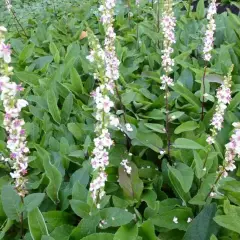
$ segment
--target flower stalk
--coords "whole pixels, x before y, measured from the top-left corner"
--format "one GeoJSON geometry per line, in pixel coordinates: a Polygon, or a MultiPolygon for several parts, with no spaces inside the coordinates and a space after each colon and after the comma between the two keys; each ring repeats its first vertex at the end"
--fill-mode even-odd
{"type": "Polygon", "coordinates": [[[20,117],[22,108],[26,107],[28,104],[28,102],[18,97],[20,92],[24,90],[22,86],[10,81],[10,77],[13,73],[13,68],[8,65],[11,61],[11,48],[9,44],[5,44],[5,39],[4,37],[7,30],[3,27],[0,27],[0,84],[1,100],[3,104],[5,114],[3,122],[3,125],[7,133],[7,147],[9,151],[9,157],[2,156],[1,160],[6,162],[10,165],[13,170],[10,174],[15,182],[15,187],[19,195],[23,197],[27,194],[26,185],[27,179],[25,175],[27,174],[28,160],[27,154],[29,151],[27,144],[26,135],[24,127],[25,123],[23,119],[20,117]]]}

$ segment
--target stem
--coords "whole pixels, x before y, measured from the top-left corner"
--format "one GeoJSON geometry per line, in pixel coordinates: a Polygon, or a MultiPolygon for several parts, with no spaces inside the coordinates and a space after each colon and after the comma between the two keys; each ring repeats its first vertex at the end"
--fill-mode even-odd
{"type": "Polygon", "coordinates": [[[17,17],[15,12],[11,9],[10,10],[14,18],[22,30],[25,36],[26,38],[27,36],[27,35],[23,27],[17,17]]]}
{"type": "MultiPolygon", "coordinates": [[[[24,232],[23,219],[23,212],[21,212],[20,220],[21,228],[21,239],[24,239],[24,232]]],[[[23,198],[22,196],[21,199],[22,205],[24,203],[23,198]]]]}
{"type": "Polygon", "coordinates": [[[165,99],[166,115],[166,126],[167,142],[167,154],[168,156],[170,161],[171,161],[170,148],[171,144],[170,139],[169,124],[169,105],[168,98],[169,92],[168,87],[166,84],[165,95],[165,99]]]}
{"type": "Polygon", "coordinates": [[[189,19],[191,10],[192,0],[189,0],[189,4],[187,17],[188,17],[189,19]]]}
{"type": "Polygon", "coordinates": [[[154,0],[152,0],[152,8],[154,8],[154,0]]]}
{"type": "Polygon", "coordinates": [[[130,22],[130,8],[131,10],[130,0],[127,0],[128,10],[128,19],[130,22]]]}
{"type": "Polygon", "coordinates": [[[203,120],[204,116],[204,107],[205,95],[204,97],[205,93],[205,89],[206,91],[205,86],[205,80],[207,67],[205,64],[203,78],[202,77],[203,90],[202,95],[203,93],[202,98],[202,107],[201,116],[201,120],[203,120]]]}
{"type": "Polygon", "coordinates": [[[215,185],[217,184],[224,172],[224,170],[222,171],[218,174],[218,176],[215,181],[210,191],[206,197],[205,200],[206,202],[209,197],[211,193],[214,189],[215,185]]]}
{"type": "MultiPolygon", "coordinates": [[[[121,109],[123,112],[123,116],[124,124],[128,123],[127,122],[126,119],[126,111],[124,106],[122,102],[121,96],[120,96],[118,88],[116,84],[115,85],[115,90],[116,92],[120,103],[121,109]]],[[[126,134],[127,149],[129,150],[131,146],[130,140],[128,136],[126,134]]]]}

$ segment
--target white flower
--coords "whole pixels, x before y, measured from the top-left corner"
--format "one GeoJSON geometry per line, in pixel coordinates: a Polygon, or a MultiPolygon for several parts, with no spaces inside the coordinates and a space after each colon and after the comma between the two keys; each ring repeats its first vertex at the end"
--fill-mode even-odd
{"type": "Polygon", "coordinates": [[[133,130],[132,126],[128,123],[125,124],[126,129],[128,132],[132,132],[133,130]]]}
{"type": "Polygon", "coordinates": [[[28,102],[26,100],[22,99],[18,99],[17,102],[17,108],[20,109],[20,110],[28,105],[28,102]]]}
{"type": "Polygon", "coordinates": [[[119,164],[122,165],[124,167],[124,171],[128,174],[130,175],[132,170],[132,167],[127,165],[129,164],[129,161],[127,159],[123,159],[125,160],[121,160],[123,161],[119,164]]]}
{"type": "Polygon", "coordinates": [[[178,224],[178,218],[176,217],[174,217],[173,220],[174,223],[178,224]]]}
{"type": "Polygon", "coordinates": [[[11,54],[10,45],[6,44],[5,45],[2,41],[0,44],[0,58],[3,58],[5,62],[6,63],[10,63],[11,61],[11,54]]]}
{"type": "Polygon", "coordinates": [[[110,117],[110,125],[115,126],[113,127],[118,127],[119,125],[119,119],[116,117],[112,115],[110,117]]]}
{"type": "Polygon", "coordinates": [[[192,220],[192,218],[188,217],[187,222],[188,223],[190,223],[192,220]]]}
{"type": "Polygon", "coordinates": [[[165,151],[164,150],[160,150],[159,152],[161,155],[165,154],[165,151]]]}
{"type": "Polygon", "coordinates": [[[4,26],[0,26],[0,32],[4,32],[2,33],[7,32],[7,30],[4,26]]]}

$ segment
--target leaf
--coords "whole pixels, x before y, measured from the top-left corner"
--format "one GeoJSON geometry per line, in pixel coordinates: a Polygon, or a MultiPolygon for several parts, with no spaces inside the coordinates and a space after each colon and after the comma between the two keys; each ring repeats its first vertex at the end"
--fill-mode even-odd
{"type": "Polygon", "coordinates": [[[39,207],[39,206],[43,200],[45,196],[45,194],[43,193],[32,193],[34,194],[27,195],[24,199],[24,205],[25,209],[29,212],[33,210],[35,208],[39,207]]]}
{"type": "Polygon", "coordinates": [[[48,89],[47,96],[47,100],[49,111],[55,122],[59,123],[60,125],[61,121],[60,113],[57,103],[57,99],[53,90],[51,88],[49,91],[48,89]]]}
{"type": "Polygon", "coordinates": [[[129,175],[125,172],[123,167],[121,165],[119,168],[119,184],[121,188],[122,188],[124,193],[128,198],[133,199],[139,200],[141,196],[143,189],[143,183],[141,179],[139,178],[138,169],[134,163],[130,161],[130,165],[132,169],[131,174],[129,175]]]}
{"type": "Polygon", "coordinates": [[[42,236],[41,240],[55,240],[55,239],[49,236],[43,235],[45,236],[42,236]]]}
{"type": "Polygon", "coordinates": [[[84,89],[82,81],[80,77],[80,76],[75,68],[72,68],[70,73],[71,77],[72,87],[73,85],[74,91],[76,91],[78,93],[83,93],[85,92],[84,89]]]}
{"type": "Polygon", "coordinates": [[[199,127],[198,123],[197,123],[193,121],[188,121],[181,124],[181,125],[177,127],[174,131],[175,134],[179,134],[183,132],[190,131],[192,131],[199,127]]]}
{"type": "Polygon", "coordinates": [[[235,110],[238,106],[240,102],[240,92],[238,92],[232,99],[228,107],[229,110],[231,111],[235,110]]]}
{"type": "Polygon", "coordinates": [[[204,0],[199,0],[197,6],[196,10],[197,18],[199,19],[203,19],[204,17],[204,8],[205,8],[204,4],[204,0]]]}
{"type": "Polygon", "coordinates": [[[221,215],[214,217],[214,221],[219,225],[223,227],[238,233],[240,234],[240,211],[237,211],[233,212],[228,213],[230,214],[225,215],[221,215]]]}
{"type": "Polygon", "coordinates": [[[19,55],[19,59],[21,62],[25,62],[30,56],[31,58],[32,53],[33,55],[34,47],[35,47],[33,43],[29,43],[31,44],[25,46],[19,55]]]}
{"type": "Polygon", "coordinates": [[[73,103],[73,97],[72,93],[69,93],[69,94],[65,100],[64,101],[63,106],[61,112],[61,117],[62,123],[67,123],[69,119],[70,115],[72,111],[73,103]]]}
{"type": "Polygon", "coordinates": [[[204,149],[204,147],[196,142],[192,140],[184,138],[177,138],[174,143],[173,146],[173,147],[181,149],[204,149]]]}
{"type": "Polygon", "coordinates": [[[25,83],[31,85],[29,86],[34,86],[39,85],[38,79],[39,81],[40,77],[40,76],[32,72],[23,71],[21,72],[16,72],[15,70],[14,74],[19,80],[25,83]]]}
{"type": "Polygon", "coordinates": [[[83,131],[81,127],[78,123],[68,123],[67,125],[68,129],[78,141],[79,140],[83,137],[83,131]]]}
{"type": "Polygon", "coordinates": [[[181,95],[181,96],[187,100],[187,102],[191,103],[193,106],[193,110],[196,112],[198,112],[201,107],[201,104],[199,100],[193,93],[183,86],[178,83],[177,83],[172,87],[171,87],[174,91],[181,95]]]}
{"type": "Polygon", "coordinates": [[[96,229],[99,224],[99,223],[101,219],[99,213],[98,215],[90,216],[87,217],[81,220],[79,224],[72,232],[70,238],[70,240],[78,240],[91,234],[96,232],[96,229]]]}
{"type": "Polygon", "coordinates": [[[73,173],[70,179],[70,183],[72,186],[78,181],[84,186],[86,187],[89,181],[89,173],[87,169],[85,168],[81,168],[79,169],[73,173]]]}
{"type": "Polygon", "coordinates": [[[35,208],[35,209],[28,213],[28,220],[29,230],[31,235],[33,239],[34,240],[41,240],[41,237],[44,235],[48,235],[48,231],[42,214],[38,208],[35,208]]]}
{"type": "Polygon", "coordinates": [[[59,51],[57,47],[54,43],[55,42],[50,42],[49,48],[52,55],[53,55],[54,61],[58,64],[60,61],[60,55],[59,51]]]}
{"type": "Polygon", "coordinates": [[[176,168],[174,168],[169,165],[168,167],[170,171],[170,172],[174,177],[180,184],[182,188],[185,193],[189,192],[189,191],[191,188],[193,180],[194,174],[192,168],[188,167],[187,165],[182,163],[178,163],[176,166],[176,168]]]}
{"type": "Polygon", "coordinates": [[[184,236],[183,240],[209,240],[211,235],[217,233],[219,227],[214,223],[213,218],[215,216],[217,208],[215,203],[206,206],[192,221],[189,225],[189,226],[184,236]]]}
{"type": "Polygon", "coordinates": [[[164,129],[165,129],[164,125],[153,123],[144,123],[145,126],[150,129],[156,132],[161,133],[165,133],[164,129]]]}
{"type": "Polygon", "coordinates": [[[143,222],[139,230],[139,237],[140,235],[143,239],[152,240],[156,240],[155,230],[154,227],[153,223],[150,220],[146,220],[148,221],[143,222]]]}
{"type": "Polygon", "coordinates": [[[106,208],[100,211],[101,219],[103,219],[107,222],[103,225],[103,229],[110,227],[116,227],[127,224],[132,220],[133,220],[134,216],[133,214],[120,208],[110,207],[111,208],[106,208]]]}
{"type": "Polygon", "coordinates": [[[136,240],[138,235],[138,228],[136,224],[127,224],[129,225],[124,225],[119,228],[115,234],[113,240],[121,240],[125,239],[130,240],[136,240]]]}
{"type": "Polygon", "coordinates": [[[81,200],[79,201],[85,202],[87,201],[88,193],[88,191],[84,185],[80,184],[81,183],[77,181],[77,182],[74,183],[72,193],[72,198],[76,200],[81,200]]]}
{"type": "Polygon", "coordinates": [[[19,195],[17,193],[12,186],[8,185],[3,186],[1,196],[1,197],[3,208],[3,209],[8,218],[12,220],[15,220],[19,221],[20,220],[21,208],[21,199],[19,195]]]}
{"type": "Polygon", "coordinates": [[[149,207],[152,207],[150,208],[154,209],[157,197],[157,194],[152,190],[145,190],[142,195],[141,200],[141,201],[145,201],[149,207]]]}
{"type": "Polygon", "coordinates": [[[91,210],[89,205],[86,203],[82,201],[73,199],[74,200],[70,200],[70,204],[72,209],[76,215],[80,216],[82,218],[89,216],[90,210],[91,210]]]}
{"type": "Polygon", "coordinates": [[[43,162],[43,164],[47,178],[49,179],[49,183],[46,189],[47,194],[54,203],[57,204],[59,201],[59,196],[58,196],[60,188],[62,181],[62,176],[61,174],[55,166],[53,165],[52,164],[50,160],[49,153],[45,150],[39,146],[36,146],[36,148],[40,157],[42,158],[43,162]]]}
{"type": "MultiPolygon", "coordinates": [[[[194,151],[194,155],[195,169],[196,175],[198,179],[200,179],[205,175],[206,171],[203,170],[203,166],[204,162],[201,158],[197,151],[194,151]]],[[[207,162],[207,159],[206,160],[207,162]]]]}
{"type": "Polygon", "coordinates": [[[92,234],[88,236],[81,239],[82,240],[113,240],[114,235],[109,233],[94,233],[96,234],[92,234]]]}
{"type": "Polygon", "coordinates": [[[157,214],[157,215],[151,218],[151,220],[153,223],[155,225],[159,227],[170,229],[177,229],[186,231],[186,230],[188,226],[187,220],[189,217],[192,218],[192,210],[189,208],[185,208],[180,208],[167,211],[161,214],[157,214]],[[178,223],[175,223],[173,220],[175,216],[178,220],[178,223]]]}
{"type": "Polygon", "coordinates": [[[69,240],[69,237],[74,227],[69,225],[64,225],[57,227],[52,231],[50,235],[52,235],[50,236],[57,240],[69,240]]]}

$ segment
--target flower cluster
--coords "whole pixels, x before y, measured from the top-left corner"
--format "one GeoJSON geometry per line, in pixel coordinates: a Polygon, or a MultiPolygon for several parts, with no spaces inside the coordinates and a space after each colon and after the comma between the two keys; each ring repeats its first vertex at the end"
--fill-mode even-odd
{"type": "Polygon", "coordinates": [[[164,4],[164,10],[162,19],[161,24],[163,32],[163,36],[164,40],[163,39],[162,61],[162,65],[165,72],[165,73],[166,74],[161,77],[162,83],[161,89],[166,89],[166,86],[173,86],[173,80],[167,75],[173,70],[172,68],[174,65],[174,59],[171,58],[171,55],[173,52],[172,44],[176,43],[174,31],[175,31],[176,22],[176,18],[174,17],[174,13],[172,7],[172,1],[170,0],[164,4]]]}
{"type": "Polygon", "coordinates": [[[212,0],[209,6],[207,15],[208,23],[207,28],[204,39],[203,57],[205,61],[210,61],[212,56],[211,57],[211,52],[213,48],[214,42],[214,33],[216,29],[216,26],[214,16],[216,14],[217,10],[216,4],[216,0],[212,0]]]}
{"type": "Polygon", "coordinates": [[[91,30],[88,30],[89,44],[92,49],[87,59],[94,64],[95,68],[94,78],[98,80],[100,84],[92,94],[96,107],[96,118],[97,122],[95,127],[96,137],[94,140],[93,156],[91,160],[91,164],[94,171],[94,176],[90,186],[91,195],[95,203],[99,206],[98,203],[105,194],[104,188],[107,177],[105,170],[109,163],[109,156],[108,152],[112,145],[114,144],[108,129],[110,126],[117,127],[119,126],[119,120],[111,112],[112,107],[113,109],[114,104],[110,96],[114,94],[115,81],[119,78],[119,61],[116,56],[115,49],[115,41],[116,35],[113,28],[115,0],[104,0],[99,8],[101,15],[101,21],[104,27],[106,36],[105,35],[104,48],[103,50],[101,47],[98,40],[91,30]]]}
{"type": "MultiPolygon", "coordinates": [[[[235,160],[236,157],[240,158],[240,122],[236,123],[233,123],[234,128],[235,128],[232,135],[230,139],[230,142],[225,145],[226,149],[224,162],[223,160],[223,166],[219,166],[218,177],[218,181],[223,177],[227,177],[228,175],[228,171],[232,171],[236,169],[235,160]]],[[[216,189],[213,189],[210,194],[211,197],[215,197],[217,195],[216,193],[216,189]]]]}
{"type": "Polygon", "coordinates": [[[123,159],[125,160],[122,160],[120,164],[123,166],[125,172],[130,175],[132,170],[132,167],[127,165],[129,164],[129,161],[127,159],[123,159]]]}
{"type": "Polygon", "coordinates": [[[213,144],[215,142],[215,138],[218,132],[221,130],[223,122],[224,122],[224,113],[227,107],[231,100],[231,82],[232,76],[231,78],[231,73],[233,69],[233,66],[232,66],[229,71],[228,76],[226,76],[224,77],[224,81],[220,88],[217,89],[217,93],[216,95],[217,99],[217,103],[216,110],[211,121],[210,125],[212,125],[213,126],[211,130],[211,136],[208,136],[207,141],[209,144],[213,144]]]}
{"type": "Polygon", "coordinates": [[[3,124],[8,135],[7,146],[10,153],[9,157],[2,157],[2,160],[9,163],[12,167],[13,171],[10,175],[15,181],[15,185],[16,189],[21,196],[25,196],[27,193],[25,186],[26,182],[26,178],[25,176],[27,172],[28,162],[28,158],[26,155],[29,151],[27,145],[26,136],[24,128],[25,121],[19,117],[22,109],[28,105],[28,102],[22,99],[20,99],[16,96],[24,89],[20,86],[22,85],[18,85],[14,82],[11,82],[9,77],[12,73],[12,68],[7,65],[11,62],[11,54],[10,45],[4,44],[4,33],[7,30],[3,27],[0,27],[0,69],[1,73],[0,78],[0,82],[1,100],[3,104],[5,115],[4,119],[3,124]]]}

